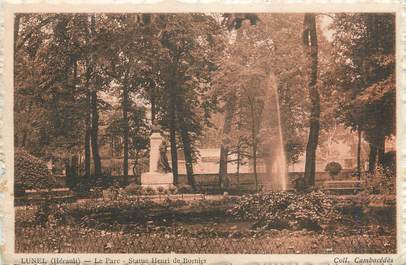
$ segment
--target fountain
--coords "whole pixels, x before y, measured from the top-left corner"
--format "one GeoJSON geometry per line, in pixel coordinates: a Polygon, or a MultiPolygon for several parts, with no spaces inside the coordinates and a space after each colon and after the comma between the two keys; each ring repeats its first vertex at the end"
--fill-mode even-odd
{"type": "Polygon", "coordinates": [[[265,175],[262,179],[263,191],[279,191],[287,189],[287,164],[282,131],[279,97],[279,93],[277,87],[277,81],[275,77],[271,75],[267,82],[268,82],[267,87],[269,88],[267,92],[267,99],[265,110],[269,113],[276,113],[276,115],[272,115],[269,120],[269,129],[266,136],[269,140],[265,145],[268,150],[265,154],[264,160],[266,171],[265,175]]]}

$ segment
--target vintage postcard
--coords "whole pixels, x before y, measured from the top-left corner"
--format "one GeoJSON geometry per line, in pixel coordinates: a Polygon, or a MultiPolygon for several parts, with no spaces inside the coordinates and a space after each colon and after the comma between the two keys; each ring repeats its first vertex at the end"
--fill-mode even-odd
{"type": "Polygon", "coordinates": [[[243,264],[330,264],[391,265],[406,264],[405,225],[400,217],[405,203],[402,146],[404,135],[401,68],[402,55],[402,6],[398,3],[279,3],[261,2],[241,4],[223,2],[192,4],[173,1],[164,1],[155,4],[108,3],[91,5],[68,3],[5,4],[2,14],[4,25],[2,88],[2,145],[6,174],[2,178],[2,264],[46,265],[243,264]]]}

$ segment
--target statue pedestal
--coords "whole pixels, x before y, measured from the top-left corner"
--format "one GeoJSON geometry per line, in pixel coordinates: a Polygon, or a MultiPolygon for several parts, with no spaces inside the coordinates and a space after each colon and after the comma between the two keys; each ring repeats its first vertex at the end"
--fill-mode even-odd
{"type": "Polygon", "coordinates": [[[148,172],[147,172],[141,175],[141,185],[145,187],[150,187],[155,188],[162,187],[166,189],[167,189],[173,186],[173,174],[171,173],[148,172]]]}
{"type": "Polygon", "coordinates": [[[149,168],[149,172],[156,172],[158,168],[158,161],[160,156],[159,151],[159,147],[162,142],[162,138],[160,134],[161,133],[155,132],[150,136],[150,149],[149,168]]]}
{"type": "Polygon", "coordinates": [[[158,162],[160,158],[160,153],[159,149],[162,142],[162,138],[159,132],[153,132],[150,138],[150,155],[149,172],[143,173],[141,176],[141,185],[145,187],[150,187],[155,188],[162,187],[167,189],[173,185],[173,173],[164,173],[158,172],[158,162]]]}

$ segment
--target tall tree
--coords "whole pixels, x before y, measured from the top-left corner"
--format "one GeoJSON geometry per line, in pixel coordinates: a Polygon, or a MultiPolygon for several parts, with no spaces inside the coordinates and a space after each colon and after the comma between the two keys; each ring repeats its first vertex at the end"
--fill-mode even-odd
{"type": "MultiPolygon", "coordinates": [[[[132,107],[134,99],[136,94],[141,94],[140,90],[140,86],[145,85],[145,69],[151,69],[149,57],[153,57],[152,52],[156,48],[152,41],[154,30],[148,18],[152,15],[146,14],[126,14],[122,15],[110,16],[106,22],[107,28],[102,35],[106,35],[102,39],[107,39],[114,40],[110,47],[106,47],[109,52],[105,57],[108,65],[104,69],[105,73],[112,78],[118,86],[116,88],[120,91],[116,91],[120,99],[123,119],[121,121],[123,144],[123,168],[124,176],[128,177],[129,166],[130,127],[129,112],[132,107]]],[[[148,81],[152,78],[148,77],[148,81]]]]}
{"type": "MultiPolygon", "coordinates": [[[[96,178],[100,178],[102,176],[101,161],[99,150],[99,142],[98,138],[99,130],[99,121],[98,98],[98,89],[97,85],[101,85],[100,80],[96,80],[99,77],[97,71],[95,53],[91,51],[90,57],[88,61],[88,66],[91,70],[92,74],[94,77],[93,81],[90,87],[90,101],[91,123],[91,129],[90,133],[92,152],[94,167],[95,172],[94,173],[96,178]]],[[[96,29],[96,15],[93,14],[88,16],[90,20],[89,27],[89,49],[96,50],[97,43],[93,41],[96,39],[97,32],[96,29]]]]}
{"type": "Polygon", "coordinates": [[[30,108],[39,108],[42,118],[37,118],[33,120],[31,125],[18,118],[16,123],[38,127],[27,137],[26,131],[22,131],[22,137],[17,135],[16,139],[30,139],[25,143],[29,151],[46,159],[59,159],[73,161],[69,156],[73,157],[81,150],[85,149],[85,174],[90,176],[90,154],[93,149],[97,174],[101,175],[100,163],[97,154],[98,147],[97,130],[99,106],[102,102],[97,96],[98,91],[104,88],[109,81],[107,77],[100,74],[99,61],[101,40],[97,38],[98,34],[96,30],[99,25],[97,21],[86,14],[77,14],[37,15],[28,14],[20,16],[20,31],[22,38],[18,40],[16,55],[16,69],[19,73],[16,77],[16,92],[27,100],[18,100],[15,107],[25,102],[32,103],[30,108]],[[30,73],[29,78],[21,76],[23,72],[27,73],[27,69],[30,73]]]}
{"type": "MultiPolygon", "coordinates": [[[[236,111],[237,99],[235,91],[232,91],[232,89],[227,89],[225,93],[222,93],[225,100],[224,106],[223,108],[225,113],[223,127],[223,138],[220,147],[219,172],[219,186],[221,190],[228,189],[229,184],[228,175],[228,169],[230,146],[230,142],[227,136],[231,131],[233,118],[236,111]]],[[[236,32],[236,40],[237,44],[242,44],[242,28],[244,21],[249,21],[250,25],[256,25],[258,18],[255,14],[239,14],[227,13],[223,14],[223,18],[222,23],[228,30],[236,32]]],[[[237,51],[227,51],[231,57],[236,55],[237,51]]],[[[223,66],[225,70],[226,67],[223,66]]]]}
{"type": "Polygon", "coordinates": [[[304,15],[303,32],[303,43],[305,51],[308,57],[309,65],[309,71],[310,77],[308,83],[309,96],[311,101],[310,118],[310,124],[308,140],[306,150],[305,172],[304,175],[305,185],[311,186],[315,185],[316,162],[316,153],[318,142],[320,126],[320,97],[317,86],[318,74],[318,47],[316,23],[316,15],[311,13],[307,13],[304,15]]]}
{"type": "MultiPolygon", "coordinates": [[[[250,14],[226,14],[226,25],[235,26],[234,19],[238,17],[238,32],[230,35],[230,40],[217,76],[218,81],[217,85],[224,103],[224,126],[230,124],[230,133],[223,129],[223,141],[220,163],[220,180],[226,180],[227,172],[226,167],[228,159],[225,151],[230,139],[230,135],[238,135],[231,126],[234,116],[241,111],[238,103],[232,104],[234,98],[241,97],[241,85],[247,80],[256,75],[256,79],[261,80],[274,76],[273,83],[277,84],[278,94],[272,93],[271,98],[265,97],[264,102],[272,100],[271,105],[275,105],[274,98],[279,94],[280,111],[284,145],[287,156],[286,160],[292,163],[296,162],[303,151],[303,132],[306,126],[308,107],[307,98],[303,98],[304,89],[302,84],[308,80],[303,70],[303,64],[306,62],[302,46],[297,41],[302,34],[303,15],[297,14],[262,14],[258,15],[250,14]],[[250,18],[256,17],[256,26],[252,26],[250,18]],[[234,111],[227,111],[227,107],[233,105],[238,107],[230,108],[234,111]],[[239,30],[243,33],[238,34],[239,30]]],[[[279,134],[271,133],[266,137],[262,137],[259,152],[261,156],[265,155],[270,156],[274,146],[272,138],[279,134]]],[[[268,107],[262,118],[269,124],[262,129],[269,132],[269,126],[280,126],[276,123],[278,113],[276,108],[268,107]]],[[[259,88],[265,91],[273,90],[272,84],[264,84],[259,88]]],[[[273,158],[269,157],[268,162],[272,162],[273,158]]],[[[252,89],[258,89],[258,86],[253,86],[252,89]]]]}
{"type": "Polygon", "coordinates": [[[337,112],[339,120],[346,126],[358,131],[362,131],[364,139],[370,144],[369,153],[369,171],[373,172],[377,163],[382,164],[383,156],[385,149],[385,139],[395,134],[395,40],[395,19],[393,14],[379,14],[369,13],[367,14],[337,14],[331,27],[334,32],[333,46],[334,50],[334,59],[337,63],[332,75],[336,77],[337,82],[334,99],[338,103],[337,112]]]}
{"type": "Polygon", "coordinates": [[[202,14],[183,14],[181,15],[162,15],[159,20],[163,25],[160,41],[165,50],[167,63],[164,77],[165,89],[162,94],[165,100],[165,128],[169,126],[173,167],[175,166],[176,152],[178,144],[176,140],[178,135],[180,139],[179,145],[183,149],[186,165],[186,170],[189,184],[195,189],[195,183],[193,171],[193,164],[197,156],[195,145],[198,136],[202,135],[204,125],[209,125],[209,118],[216,106],[210,84],[211,80],[211,73],[216,69],[215,56],[221,49],[221,40],[218,36],[220,32],[218,24],[213,17],[202,14]]]}

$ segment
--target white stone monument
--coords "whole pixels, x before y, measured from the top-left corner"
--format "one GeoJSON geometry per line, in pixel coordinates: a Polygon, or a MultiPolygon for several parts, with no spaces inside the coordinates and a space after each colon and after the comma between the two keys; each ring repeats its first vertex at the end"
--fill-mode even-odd
{"type": "Polygon", "coordinates": [[[141,176],[141,185],[145,187],[151,187],[155,188],[162,187],[167,189],[173,185],[173,175],[171,172],[167,173],[163,173],[158,171],[158,165],[160,157],[160,151],[159,149],[163,139],[159,131],[153,129],[153,133],[150,137],[150,149],[149,168],[149,172],[143,173],[141,176]]]}

